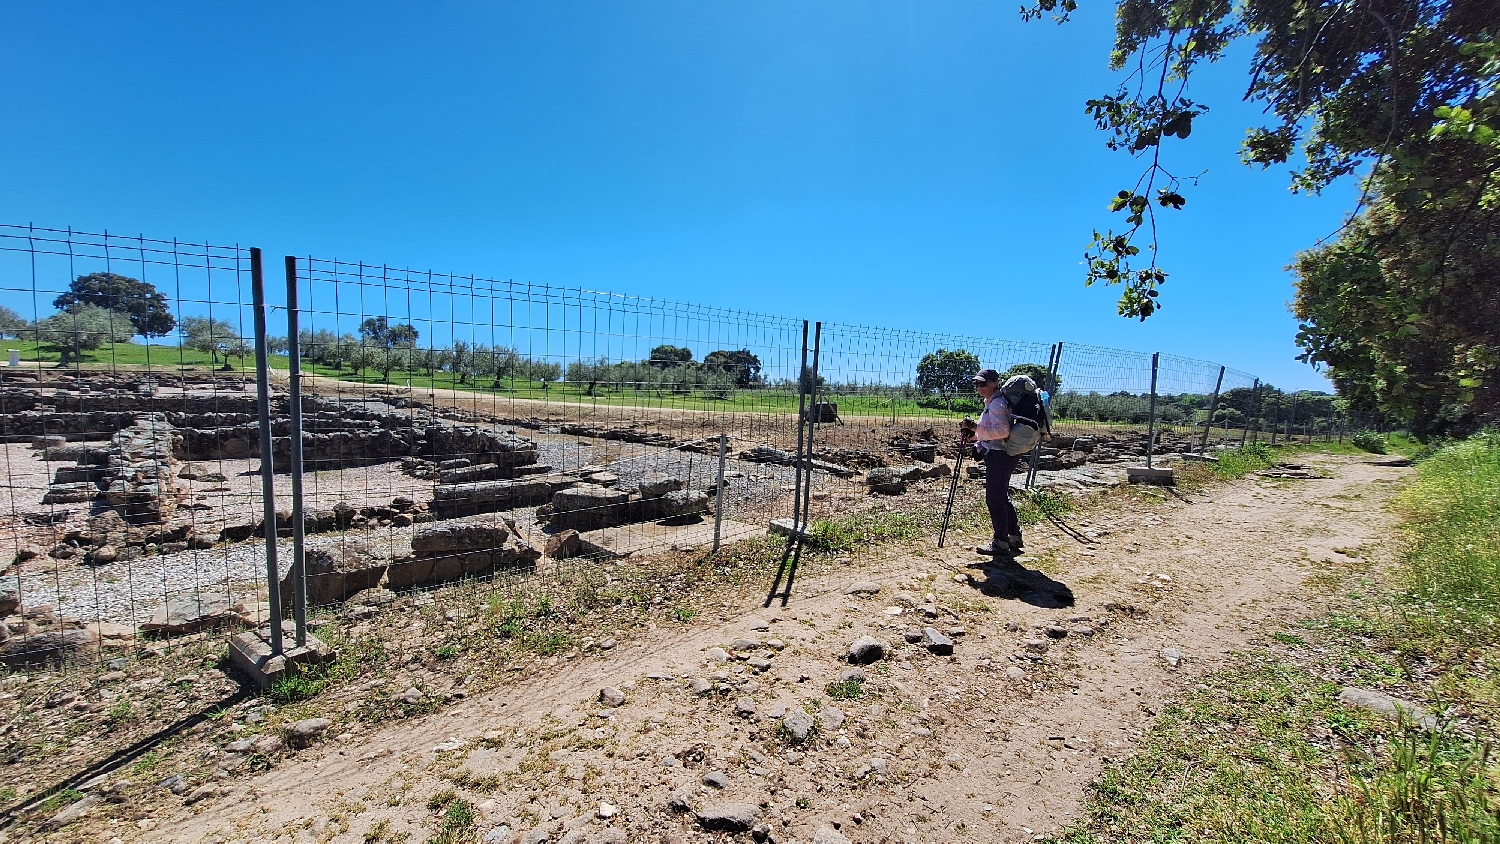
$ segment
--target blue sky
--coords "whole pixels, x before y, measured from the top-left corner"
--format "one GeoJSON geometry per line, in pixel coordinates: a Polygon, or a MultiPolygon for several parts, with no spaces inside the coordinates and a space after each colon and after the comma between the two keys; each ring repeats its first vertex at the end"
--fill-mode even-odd
{"type": "Polygon", "coordinates": [[[1021,23],[1014,4],[986,2],[692,2],[638,3],[7,4],[0,13],[0,100],[9,119],[0,135],[0,221],[257,245],[271,255],[312,254],[639,294],[812,319],[1050,342],[1057,339],[1215,360],[1290,388],[1327,389],[1325,379],[1295,359],[1289,260],[1335,228],[1355,199],[1352,183],[1315,198],[1290,194],[1285,172],[1252,170],[1238,163],[1237,140],[1261,115],[1239,99],[1247,80],[1246,50],[1203,72],[1191,94],[1211,107],[1188,141],[1168,144],[1169,165],[1179,173],[1207,172],[1164,228],[1165,310],[1143,324],[1114,315],[1115,290],[1082,287],[1081,255],[1092,228],[1108,226],[1107,198],[1133,182],[1140,162],[1106,150],[1082,103],[1109,90],[1110,4],[1086,4],[1072,24],[1021,23]]]}

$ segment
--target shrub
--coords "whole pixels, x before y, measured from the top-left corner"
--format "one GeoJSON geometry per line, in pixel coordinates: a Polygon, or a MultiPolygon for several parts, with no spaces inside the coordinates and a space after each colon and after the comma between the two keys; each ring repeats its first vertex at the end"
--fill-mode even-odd
{"type": "Polygon", "coordinates": [[[1363,430],[1354,433],[1350,438],[1353,445],[1367,452],[1378,454],[1385,454],[1387,450],[1385,438],[1373,431],[1363,430]]]}

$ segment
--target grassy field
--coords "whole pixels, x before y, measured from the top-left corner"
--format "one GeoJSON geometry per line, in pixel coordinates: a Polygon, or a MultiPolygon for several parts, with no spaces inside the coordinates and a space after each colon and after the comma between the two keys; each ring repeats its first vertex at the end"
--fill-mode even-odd
{"type": "MultiPolygon", "coordinates": [[[[1352,606],[1274,634],[1274,644],[1242,655],[1231,669],[1218,672],[1164,710],[1136,755],[1109,768],[1088,797],[1082,818],[1056,840],[1079,844],[1110,842],[1373,842],[1500,842],[1500,766],[1493,751],[1500,708],[1500,435],[1491,434],[1441,448],[1419,465],[1418,478],[1396,501],[1408,541],[1394,582],[1385,582],[1369,567],[1354,571],[1346,583],[1352,606]],[[1463,719],[1428,732],[1349,709],[1337,703],[1338,684],[1325,679],[1332,670],[1357,683],[1380,687],[1398,683],[1420,694],[1428,711],[1457,713],[1463,719]]],[[[1267,449],[1242,458],[1245,471],[1296,451],[1267,449]]]]}

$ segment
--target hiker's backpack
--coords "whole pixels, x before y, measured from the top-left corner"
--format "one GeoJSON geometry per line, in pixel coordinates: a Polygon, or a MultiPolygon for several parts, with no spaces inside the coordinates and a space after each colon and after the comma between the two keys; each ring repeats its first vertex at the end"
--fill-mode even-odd
{"type": "Polygon", "coordinates": [[[1028,454],[1041,443],[1044,437],[1050,438],[1050,420],[1048,412],[1035,382],[1029,376],[1017,375],[1006,380],[999,390],[1010,408],[1012,419],[1010,436],[999,443],[1010,456],[1028,454]]]}

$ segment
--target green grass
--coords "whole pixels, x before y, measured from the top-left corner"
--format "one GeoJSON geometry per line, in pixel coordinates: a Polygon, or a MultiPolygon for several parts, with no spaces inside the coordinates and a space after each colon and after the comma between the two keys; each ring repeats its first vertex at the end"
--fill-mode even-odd
{"type": "Polygon", "coordinates": [[[1017,520],[1023,525],[1032,525],[1048,519],[1063,517],[1074,511],[1078,501],[1072,496],[1043,489],[1032,489],[1023,494],[1016,495],[1017,520]]]}
{"type": "MultiPolygon", "coordinates": [[[[124,366],[157,369],[168,369],[184,366],[207,368],[220,365],[211,360],[209,355],[171,345],[150,345],[130,343],[104,345],[101,349],[79,354],[70,366],[80,365],[86,368],[124,366]]],[[[14,339],[0,339],[0,358],[13,349],[19,350],[22,363],[55,364],[59,361],[59,354],[40,349],[36,342],[14,339]]],[[[231,359],[231,363],[238,369],[253,365],[253,357],[231,359]]]]}
{"type": "MultiPolygon", "coordinates": [[[[1267,655],[1241,655],[1233,667],[1205,678],[1203,686],[1163,710],[1141,749],[1127,761],[1110,767],[1087,798],[1085,819],[1058,838],[1071,844],[1102,842],[1309,842],[1326,840],[1325,793],[1320,781],[1335,772],[1336,760],[1314,737],[1326,732],[1332,716],[1343,713],[1336,701],[1337,687],[1318,680],[1296,666],[1267,655]]],[[[1362,721],[1345,726],[1362,732],[1362,721]]]]}
{"type": "MultiPolygon", "coordinates": [[[[1108,768],[1087,799],[1083,816],[1056,839],[1077,844],[1097,842],[1341,842],[1345,844],[1414,844],[1500,841],[1500,765],[1495,760],[1494,725],[1500,722],[1500,479],[1500,435],[1490,434],[1440,448],[1419,465],[1417,478],[1394,503],[1408,537],[1392,592],[1356,573],[1359,603],[1300,624],[1296,633],[1276,632],[1271,639],[1288,653],[1263,650],[1237,656],[1233,667],[1205,676],[1202,685],[1165,709],[1133,757],[1108,768]],[[1434,712],[1454,711],[1469,716],[1462,729],[1447,725],[1430,732],[1339,705],[1335,699],[1342,684],[1391,689],[1434,712]]],[[[1250,450],[1239,470],[1277,457],[1250,450]]],[[[1396,441],[1395,452],[1411,443],[1396,441]]]]}
{"type": "Polygon", "coordinates": [[[859,698],[863,693],[863,683],[857,679],[830,683],[826,686],[825,692],[831,700],[845,700],[859,698]]]}
{"type": "Polygon", "coordinates": [[[835,552],[851,550],[856,547],[885,541],[912,539],[922,535],[931,527],[916,515],[873,509],[833,519],[815,521],[809,528],[809,543],[816,549],[835,552]]]}
{"type": "Polygon", "coordinates": [[[39,814],[49,814],[76,802],[84,797],[84,793],[74,789],[64,789],[45,799],[35,807],[34,811],[39,814]]]}
{"type": "Polygon", "coordinates": [[[1420,465],[1417,482],[1399,496],[1397,504],[1405,520],[1407,535],[1412,544],[1405,571],[1411,603],[1448,609],[1459,623],[1492,627],[1500,614],[1500,434],[1488,434],[1443,448],[1420,465]]]}
{"type": "Polygon", "coordinates": [[[476,831],[477,816],[474,806],[467,800],[458,797],[452,789],[446,789],[435,794],[427,803],[429,810],[441,812],[441,825],[438,833],[428,839],[428,844],[463,844],[473,841],[476,831]]]}

